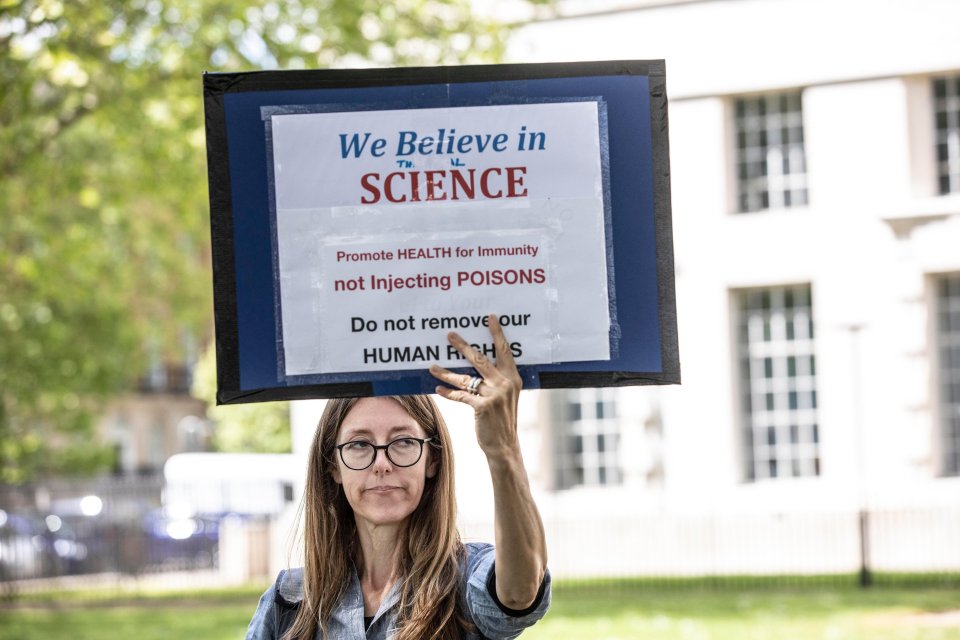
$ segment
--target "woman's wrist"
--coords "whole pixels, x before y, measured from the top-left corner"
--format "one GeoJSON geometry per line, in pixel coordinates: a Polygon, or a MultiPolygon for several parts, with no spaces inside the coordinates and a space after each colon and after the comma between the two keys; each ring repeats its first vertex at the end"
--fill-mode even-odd
{"type": "Polygon", "coordinates": [[[481,447],[484,453],[491,472],[497,474],[516,471],[525,472],[525,467],[523,462],[522,455],[518,442],[514,441],[513,443],[504,443],[494,446],[481,447]]]}

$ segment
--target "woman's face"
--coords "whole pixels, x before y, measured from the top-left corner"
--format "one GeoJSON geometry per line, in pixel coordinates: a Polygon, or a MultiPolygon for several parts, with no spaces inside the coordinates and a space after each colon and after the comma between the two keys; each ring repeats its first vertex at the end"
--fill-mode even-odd
{"type": "MultiPolygon", "coordinates": [[[[363,521],[375,525],[400,524],[416,509],[422,496],[426,478],[436,475],[436,461],[431,459],[429,445],[424,443],[423,454],[417,463],[409,467],[398,467],[387,458],[385,450],[378,450],[373,464],[362,470],[351,469],[344,465],[338,452],[335,456],[334,479],[343,486],[345,495],[354,512],[358,525],[363,521]]],[[[362,398],[352,407],[342,422],[338,433],[337,445],[355,440],[383,446],[401,437],[427,438],[425,431],[403,408],[398,402],[390,398],[362,398]]]]}

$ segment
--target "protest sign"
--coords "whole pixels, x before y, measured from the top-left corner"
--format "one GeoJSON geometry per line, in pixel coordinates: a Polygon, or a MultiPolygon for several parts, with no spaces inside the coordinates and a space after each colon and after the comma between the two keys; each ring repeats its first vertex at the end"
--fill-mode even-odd
{"type": "Polygon", "coordinates": [[[424,371],[432,362],[455,369],[466,364],[445,338],[454,329],[492,357],[487,314],[496,313],[528,388],[678,382],[662,63],[622,62],[567,65],[510,65],[444,68],[205,75],[220,402],[431,392],[436,382],[424,371]]]}

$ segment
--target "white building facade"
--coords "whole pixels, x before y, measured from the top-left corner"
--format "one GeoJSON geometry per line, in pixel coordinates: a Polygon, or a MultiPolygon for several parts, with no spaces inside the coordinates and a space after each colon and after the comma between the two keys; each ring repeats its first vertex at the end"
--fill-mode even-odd
{"type": "MultiPolygon", "coordinates": [[[[519,28],[508,51],[509,62],[666,59],[676,282],[682,386],[525,392],[521,401],[520,438],[528,470],[546,524],[552,571],[558,577],[597,576],[855,573],[864,564],[877,571],[960,571],[960,179],[960,1],[943,0],[592,0],[556,3],[554,15],[537,17],[519,28]]],[[[440,400],[454,440],[462,531],[466,539],[493,539],[490,475],[475,440],[470,409],[440,400]]],[[[305,450],[323,403],[297,403],[293,413],[295,449],[305,464],[305,450]]]]}
{"type": "Polygon", "coordinates": [[[943,0],[742,0],[559,2],[555,17],[535,20],[520,29],[510,48],[510,61],[533,62],[621,59],[666,59],[682,386],[539,393],[539,415],[527,426],[544,513],[551,533],[552,563],[565,574],[807,573],[856,570],[861,558],[859,513],[867,512],[867,564],[878,570],[960,570],[960,335],[960,50],[957,39],[960,3],[943,0]]]}

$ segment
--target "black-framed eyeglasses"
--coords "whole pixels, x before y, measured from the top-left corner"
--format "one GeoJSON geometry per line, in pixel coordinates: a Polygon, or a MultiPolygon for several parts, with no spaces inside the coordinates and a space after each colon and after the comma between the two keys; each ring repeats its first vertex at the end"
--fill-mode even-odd
{"type": "Polygon", "coordinates": [[[433,437],[424,439],[411,437],[401,437],[385,445],[375,445],[369,442],[357,440],[339,444],[335,446],[344,465],[353,470],[364,470],[373,464],[378,450],[384,450],[389,461],[397,467],[409,467],[415,465],[422,456],[424,443],[436,441],[433,437]]]}

